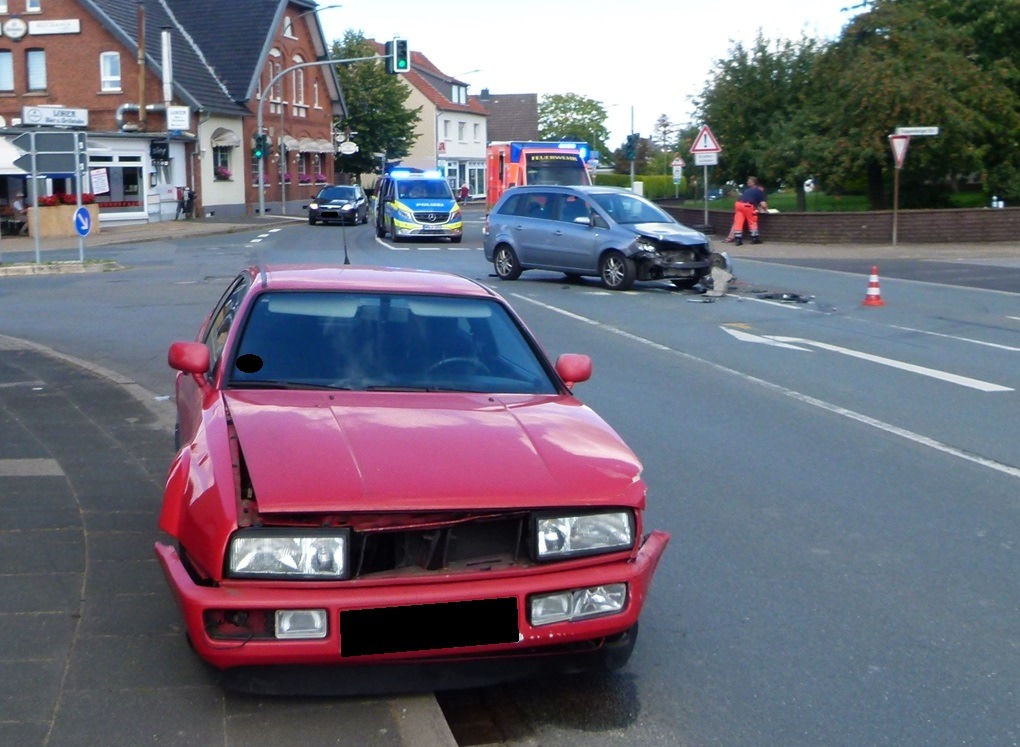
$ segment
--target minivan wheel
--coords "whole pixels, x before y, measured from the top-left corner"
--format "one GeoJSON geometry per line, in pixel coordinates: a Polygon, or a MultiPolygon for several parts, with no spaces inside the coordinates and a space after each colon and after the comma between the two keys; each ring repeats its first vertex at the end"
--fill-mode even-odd
{"type": "Polygon", "coordinates": [[[493,259],[494,268],[498,277],[504,280],[516,280],[522,273],[522,268],[514,251],[509,245],[500,245],[496,250],[493,259]]]}
{"type": "Polygon", "coordinates": [[[601,281],[606,288],[613,290],[626,290],[632,287],[636,278],[636,270],[635,263],[618,251],[612,250],[605,253],[600,260],[599,267],[601,281]]]}

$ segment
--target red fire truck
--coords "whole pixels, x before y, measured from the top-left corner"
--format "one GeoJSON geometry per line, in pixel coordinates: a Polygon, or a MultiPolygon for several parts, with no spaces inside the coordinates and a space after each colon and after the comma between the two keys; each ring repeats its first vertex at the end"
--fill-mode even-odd
{"type": "Polygon", "coordinates": [[[590,149],[587,143],[572,141],[531,142],[523,141],[493,142],[487,147],[487,207],[491,208],[507,188],[528,184],[583,185],[591,184],[588,168],[590,149]]]}

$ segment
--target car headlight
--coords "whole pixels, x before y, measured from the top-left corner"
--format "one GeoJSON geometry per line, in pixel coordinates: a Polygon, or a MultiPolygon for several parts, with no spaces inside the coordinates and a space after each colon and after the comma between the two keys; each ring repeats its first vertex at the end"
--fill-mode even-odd
{"type": "Polygon", "coordinates": [[[638,251],[651,252],[657,252],[659,247],[651,240],[647,238],[639,236],[635,241],[635,246],[638,251]]]}
{"type": "Polygon", "coordinates": [[[615,511],[611,512],[574,515],[569,514],[551,515],[545,514],[536,516],[534,520],[534,544],[537,560],[548,560],[611,552],[629,549],[634,545],[634,523],[632,511],[615,511]]]}
{"type": "Polygon", "coordinates": [[[317,210],[319,207],[318,203],[313,201],[309,204],[309,208],[313,210],[317,210]]]}
{"type": "Polygon", "coordinates": [[[228,575],[237,578],[287,578],[320,580],[343,579],[348,577],[349,529],[334,529],[303,531],[261,528],[237,531],[231,540],[228,555],[228,575]]]}
{"type": "Polygon", "coordinates": [[[395,217],[405,222],[414,222],[414,218],[412,212],[403,208],[396,208],[394,211],[395,217]]]}

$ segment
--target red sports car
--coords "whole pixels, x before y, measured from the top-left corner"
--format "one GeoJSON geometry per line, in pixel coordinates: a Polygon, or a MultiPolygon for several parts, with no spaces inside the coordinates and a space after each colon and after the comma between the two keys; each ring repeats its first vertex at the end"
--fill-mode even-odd
{"type": "Polygon", "coordinates": [[[585,355],[563,354],[553,366],[512,308],[487,286],[445,273],[349,266],[250,267],[230,284],[192,342],[173,342],[167,359],[177,373],[178,452],[169,471],[159,525],[173,540],[155,548],[197,654],[218,668],[283,664],[403,664],[572,654],[596,666],[621,667],[633,649],[640,612],[669,535],[644,528],[646,489],[638,459],[606,423],[572,395],[571,387],[590,378],[592,361],[585,355]]]}

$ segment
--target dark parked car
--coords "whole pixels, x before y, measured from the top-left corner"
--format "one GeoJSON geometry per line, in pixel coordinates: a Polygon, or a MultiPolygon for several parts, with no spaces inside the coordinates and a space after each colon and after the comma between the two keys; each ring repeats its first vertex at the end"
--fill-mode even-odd
{"type": "Polygon", "coordinates": [[[681,224],[649,200],[621,188],[590,186],[519,186],[503,194],[487,217],[484,232],[485,258],[493,262],[497,276],[505,280],[515,280],[526,269],[558,270],[570,276],[597,276],[606,288],[626,290],[637,280],[670,280],[676,287],[689,288],[710,278],[712,266],[728,267],[725,255],[714,254],[705,235],[681,224]]]}
{"type": "Polygon", "coordinates": [[[647,488],[638,458],[607,423],[574,396],[572,388],[592,375],[589,356],[566,353],[553,363],[504,299],[478,282],[442,272],[344,266],[251,267],[233,280],[204,322],[195,341],[172,343],[167,360],[175,370],[180,447],[169,471],[159,524],[169,537],[155,548],[196,654],[220,669],[264,665],[453,665],[459,662],[522,662],[536,658],[597,668],[623,666],[634,647],[641,610],[670,535],[646,524],[647,488]]]}
{"type": "Polygon", "coordinates": [[[336,222],[350,224],[365,224],[368,220],[368,201],[364,191],[359,185],[337,185],[324,187],[307,207],[309,224],[336,222]]]}

